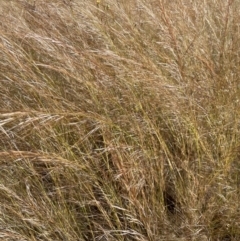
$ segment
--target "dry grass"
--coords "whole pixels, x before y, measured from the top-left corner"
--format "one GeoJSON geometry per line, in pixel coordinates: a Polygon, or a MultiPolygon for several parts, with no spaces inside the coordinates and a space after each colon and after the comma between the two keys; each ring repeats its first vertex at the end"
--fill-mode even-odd
{"type": "Polygon", "coordinates": [[[170,241],[197,240],[226,241],[240,240],[240,209],[239,205],[240,169],[239,156],[240,126],[240,27],[240,3],[236,0],[155,1],[133,0],[105,0],[99,1],[57,0],[51,1],[1,0],[0,7],[0,194],[0,240],[57,241],[92,241],[146,241],[170,241]]]}

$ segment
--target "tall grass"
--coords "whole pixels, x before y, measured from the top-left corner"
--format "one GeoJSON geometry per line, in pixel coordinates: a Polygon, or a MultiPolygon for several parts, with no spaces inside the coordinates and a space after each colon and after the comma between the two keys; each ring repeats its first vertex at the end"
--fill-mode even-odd
{"type": "Polygon", "coordinates": [[[240,216],[239,197],[240,173],[239,152],[240,130],[239,126],[240,114],[240,27],[240,3],[236,0],[155,1],[133,0],[124,1],[110,0],[95,1],[59,0],[46,1],[2,0],[0,4],[0,201],[0,236],[1,240],[84,241],[112,241],[209,240],[213,241],[240,240],[240,216]]]}

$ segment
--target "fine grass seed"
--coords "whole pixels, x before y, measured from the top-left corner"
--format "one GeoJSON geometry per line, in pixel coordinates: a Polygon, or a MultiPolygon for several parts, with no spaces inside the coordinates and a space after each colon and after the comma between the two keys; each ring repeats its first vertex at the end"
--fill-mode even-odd
{"type": "Polygon", "coordinates": [[[198,241],[240,241],[240,166],[239,161],[240,121],[240,33],[239,29],[240,13],[240,3],[236,0],[216,1],[188,0],[174,1],[114,0],[54,0],[50,1],[2,0],[0,4],[0,204],[0,240],[17,241],[198,241]]]}

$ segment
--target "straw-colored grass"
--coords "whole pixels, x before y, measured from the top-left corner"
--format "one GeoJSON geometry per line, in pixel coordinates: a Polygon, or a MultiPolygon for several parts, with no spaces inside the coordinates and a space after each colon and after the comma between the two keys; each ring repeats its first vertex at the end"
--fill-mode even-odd
{"type": "Polygon", "coordinates": [[[36,1],[18,0],[2,0],[0,4],[0,198],[0,240],[25,241],[176,241],[194,240],[229,241],[240,240],[240,164],[239,160],[240,122],[240,10],[240,2],[236,0],[181,0],[177,1],[113,0],[40,0],[36,1]]]}

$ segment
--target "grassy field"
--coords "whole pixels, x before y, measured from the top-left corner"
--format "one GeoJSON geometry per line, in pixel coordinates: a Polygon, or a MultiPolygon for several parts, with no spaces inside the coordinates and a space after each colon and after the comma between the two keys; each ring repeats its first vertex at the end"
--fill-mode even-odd
{"type": "Polygon", "coordinates": [[[240,241],[240,54],[240,2],[236,0],[147,0],[40,0],[36,1],[18,0],[2,0],[0,4],[0,205],[0,240],[17,241],[212,241],[240,241]]]}

